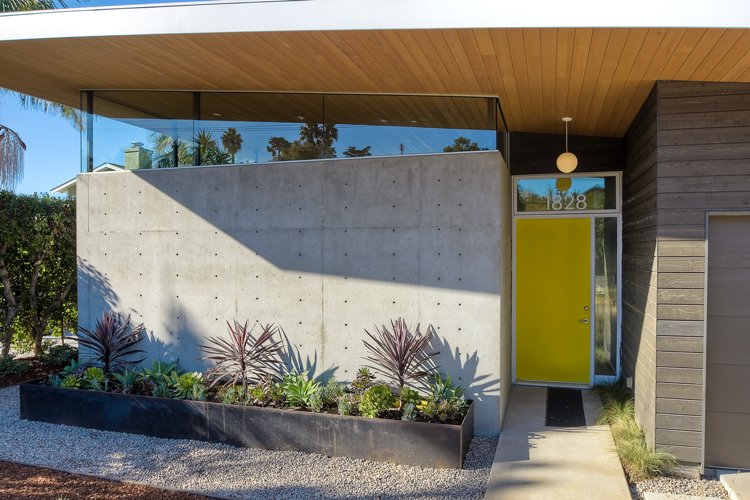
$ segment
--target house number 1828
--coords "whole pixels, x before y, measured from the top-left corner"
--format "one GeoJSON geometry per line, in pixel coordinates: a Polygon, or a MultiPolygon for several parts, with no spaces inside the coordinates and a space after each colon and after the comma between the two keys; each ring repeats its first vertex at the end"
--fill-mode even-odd
{"type": "Polygon", "coordinates": [[[557,194],[547,196],[547,210],[585,210],[587,207],[587,201],[584,194],[576,194],[578,195],[566,194],[564,196],[557,194]]]}

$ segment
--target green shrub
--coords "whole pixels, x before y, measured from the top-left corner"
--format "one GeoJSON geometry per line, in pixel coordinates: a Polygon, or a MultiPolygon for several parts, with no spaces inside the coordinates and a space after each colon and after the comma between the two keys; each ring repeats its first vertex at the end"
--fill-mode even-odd
{"type": "Polygon", "coordinates": [[[123,372],[119,373],[113,373],[112,375],[115,381],[120,387],[121,391],[126,394],[129,394],[133,392],[137,382],[140,380],[141,376],[138,371],[129,370],[126,368],[123,372]]]}
{"type": "Polygon", "coordinates": [[[417,417],[417,413],[415,405],[410,402],[405,403],[403,406],[401,419],[405,421],[416,421],[417,417]]]}
{"type": "Polygon", "coordinates": [[[248,405],[250,401],[249,396],[245,394],[241,386],[233,385],[229,386],[221,386],[218,391],[218,396],[221,402],[225,404],[248,405]]]}
{"type": "Polygon", "coordinates": [[[396,400],[390,387],[383,385],[374,385],[366,390],[362,396],[359,405],[359,412],[362,416],[370,418],[375,418],[391,408],[395,405],[396,400]]]}
{"type": "Polygon", "coordinates": [[[411,404],[414,406],[418,405],[422,399],[418,392],[408,387],[403,387],[400,392],[399,400],[402,407],[407,404],[411,404]]]}
{"type": "Polygon", "coordinates": [[[14,355],[8,354],[9,355],[0,356],[0,377],[9,376],[19,376],[27,373],[30,369],[30,364],[25,361],[15,359],[14,355]]]}
{"type": "Polygon", "coordinates": [[[78,358],[78,349],[70,345],[51,344],[47,343],[39,357],[40,361],[49,367],[55,369],[61,369],[70,363],[70,361],[78,358]]]}
{"type": "Polygon", "coordinates": [[[169,380],[171,384],[171,394],[174,399],[195,400],[203,401],[206,397],[206,386],[202,374],[198,372],[190,372],[179,375],[174,371],[169,380]]]}
{"type": "Polygon", "coordinates": [[[74,375],[67,375],[61,380],[59,387],[63,388],[72,389],[78,389],[81,385],[81,381],[74,375]]]}
{"type": "Polygon", "coordinates": [[[307,372],[299,373],[295,371],[285,374],[282,380],[281,385],[286,405],[295,408],[304,408],[310,406],[311,399],[314,394],[319,391],[320,384],[309,378],[307,372]]]}
{"type": "Polygon", "coordinates": [[[82,384],[84,388],[96,391],[107,391],[109,381],[103,369],[98,367],[89,367],[83,372],[82,379],[82,384]]]}
{"type": "Polygon", "coordinates": [[[597,387],[603,402],[602,409],[597,419],[597,424],[609,424],[619,456],[623,466],[631,481],[637,482],[656,475],[666,475],[677,465],[675,458],[669,453],[650,449],[646,443],[643,433],[635,418],[635,412],[634,401],[628,389],[622,384],[618,382],[613,384],[608,384],[597,387]]]}
{"type": "Polygon", "coordinates": [[[318,389],[315,393],[311,395],[309,401],[310,410],[316,413],[321,413],[323,410],[325,402],[323,396],[322,389],[318,389]]]}
{"type": "Polygon", "coordinates": [[[259,378],[261,379],[248,390],[248,399],[253,405],[266,406],[280,406],[284,399],[284,393],[280,384],[275,381],[271,376],[266,375],[259,378]]]}
{"type": "Polygon", "coordinates": [[[363,367],[358,370],[355,380],[352,383],[352,388],[356,394],[360,394],[365,392],[369,388],[373,386],[375,377],[367,367],[363,367]]]}
{"type": "Polygon", "coordinates": [[[339,383],[335,378],[331,377],[323,387],[321,391],[321,395],[324,405],[329,405],[334,406],[337,404],[338,400],[345,392],[346,388],[345,384],[339,383]]]}
{"type": "Polygon", "coordinates": [[[345,394],[338,398],[337,407],[338,413],[341,415],[350,415],[354,407],[354,397],[350,394],[345,394]]]}

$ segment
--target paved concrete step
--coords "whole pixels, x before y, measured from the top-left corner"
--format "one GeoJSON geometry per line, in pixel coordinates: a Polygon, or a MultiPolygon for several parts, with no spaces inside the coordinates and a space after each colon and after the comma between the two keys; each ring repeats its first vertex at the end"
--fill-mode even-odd
{"type": "Polygon", "coordinates": [[[750,472],[744,472],[740,473],[732,472],[723,472],[718,474],[721,482],[727,490],[732,500],[750,500],[750,472]]]}

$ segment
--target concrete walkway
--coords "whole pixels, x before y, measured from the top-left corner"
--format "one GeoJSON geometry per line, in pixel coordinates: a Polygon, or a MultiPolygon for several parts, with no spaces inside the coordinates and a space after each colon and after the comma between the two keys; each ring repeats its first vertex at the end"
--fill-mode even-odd
{"type": "Polygon", "coordinates": [[[750,472],[720,472],[719,477],[721,482],[727,490],[731,499],[734,500],[750,500],[750,472]]]}
{"type": "Polygon", "coordinates": [[[545,427],[546,388],[522,386],[512,386],[507,416],[502,429],[490,477],[486,496],[487,500],[504,499],[522,500],[541,499],[600,499],[615,500],[632,498],[615,449],[609,427],[594,425],[600,406],[598,395],[589,391],[582,391],[587,427],[545,427]]]}

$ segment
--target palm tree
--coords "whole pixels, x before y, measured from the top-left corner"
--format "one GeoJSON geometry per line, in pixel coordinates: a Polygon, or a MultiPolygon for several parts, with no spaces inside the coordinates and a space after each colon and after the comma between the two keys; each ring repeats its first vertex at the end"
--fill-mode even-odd
{"type": "MultiPolygon", "coordinates": [[[[18,134],[8,127],[0,124],[0,189],[14,189],[23,176],[25,144],[18,134]]],[[[48,113],[58,114],[70,120],[80,129],[82,125],[80,114],[77,110],[71,107],[49,102],[32,96],[18,94],[22,106],[28,109],[36,109],[48,113]]],[[[65,0],[0,0],[0,12],[11,12],[53,9],[59,7],[67,7],[65,0]]],[[[11,92],[0,88],[0,93],[11,92]]],[[[76,0],[80,2],[87,0],[76,0]]]]}
{"type": "Polygon", "coordinates": [[[0,124],[0,188],[4,188],[10,190],[14,189],[23,176],[24,156],[26,145],[17,133],[13,130],[0,124]]]}
{"type": "Polygon", "coordinates": [[[221,138],[223,147],[231,156],[231,161],[233,165],[235,162],[235,155],[241,148],[243,140],[241,135],[237,131],[235,127],[229,127],[223,134],[221,138]]]}

